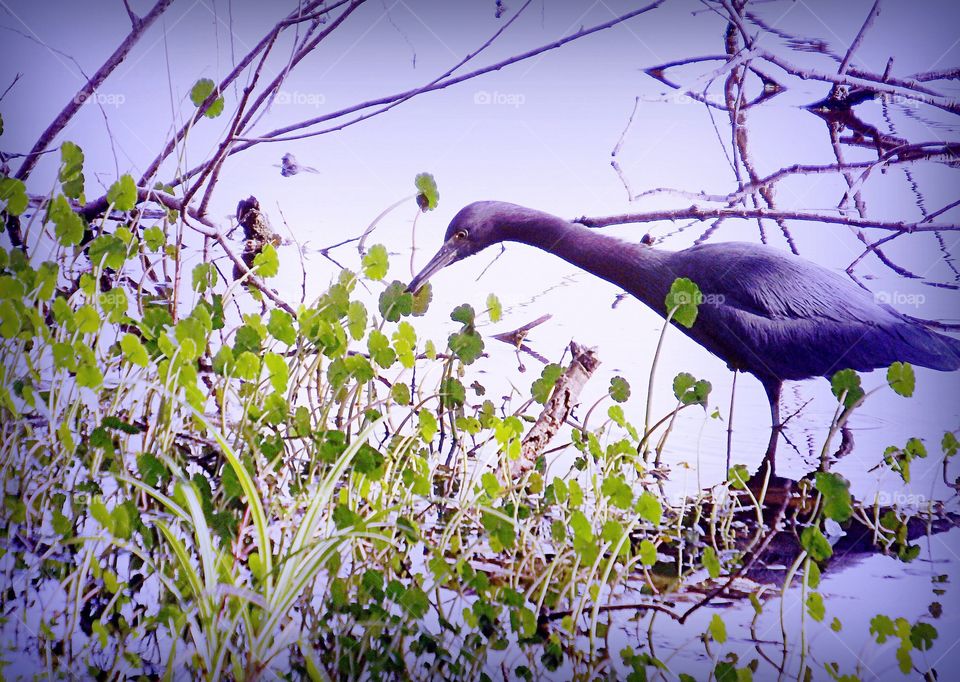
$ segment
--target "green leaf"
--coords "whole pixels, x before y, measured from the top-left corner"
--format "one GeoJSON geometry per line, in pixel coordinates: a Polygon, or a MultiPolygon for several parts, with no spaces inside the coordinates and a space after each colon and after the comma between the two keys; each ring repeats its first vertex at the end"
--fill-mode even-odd
{"type": "Polygon", "coordinates": [[[801,532],[801,545],[806,552],[816,561],[821,562],[832,556],[832,548],[830,544],[819,529],[814,526],[808,526],[801,532]]]}
{"type": "Polygon", "coordinates": [[[285,360],[280,355],[271,352],[265,354],[263,361],[269,373],[269,380],[272,386],[277,393],[282,394],[286,392],[289,378],[289,368],[285,360]]]}
{"type": "Polygon", "coordinates": [[[375,481],[381,479],[385,472],[385,458],[380,452],[368,444],[364,443],[360,448],[354,458],[354,470],[362,474],[375,481]]]}
{"type": "Polygon", "coordinates": [[[66,141],[61,144],[61,161],[58,178],[62,185],[62,192],[68,197],[82,201],[83,197],[85,181],[83,173],[84,154],[79,146],[72,142],[66,141]]]}
{"type": "Polygon", "coordinates": [[[499,481],[496,475],[491,472],[485,472],[481,477],[481,485],[485,493],[491,498],[495,498],[499,496],[501,489],[499,481]]]}
{"type": "Polygon", "coordinates": [[[113,235],[109,234],[103,234],[92,241],[88,248],[88,255],[92,263],[107,268],[118,270],[122,268],[127,256],[127,247],[120,239],[113,235]]]}
{"type": "Polygon", "coordinates": [[[409,369],[414,367],[416,359],[414,351],[416,347],[417,341],[416,333],[412,325],[409,322],[401,321],[398,326],[392,337],[398,358],[403,366],[409,369]]]}
{"type": "Polygon", "coordinates": [[[70,246],[79,244],[83,237],[85,228],[85,224],[82,218],[74,212],[66,198],[62,195],[58,195],[47,207],[47,220],[55,224],[55,235],[63,246],[70,246]]]}
{"type": "Polygon", "coordinates": [[[132,364],[145,367],[149,364],[149,358],[146,349],[138,337],[131,333],[126,333],[120,340],[121,348],[125,359],[132,364]]]}
{"type": "Polygon", "coordinates": [[[18,334],[21,328],[22,324],[20,316],[16,308],[10,300],[0,301],[0,335],[4,338],[13,338],[18,334]]]}
{"type": "Polygon", "coordinates": [[[101,323],[100,317],[93,306],[88,304],[84,304],[77,309],[75,313],[74,318],[78,331],[83,334],[91,334],[96,332],[100,329],[101,323]]]}
{"type": "Polygon", "coordinates": [[[912,626],[910,634],[910,640],[914,647],[921,651],[926,651],[933,647],[933,643],[938,637],[938,631],[933,625],[923,622],[918,622],[912,626]]]}
{"type": "Polygon", "coordinates": [[[396,403],[405,406],[410,404],[411,400],[411,396],[409,386],[404,383],[399,382],[393,384],[391,387],[391,396],[396,403]]]}
{"type": "Polygon", "coordinates": [[[490,548],[495,552],[503,551],[506,548],[512,548],[515,543],[516,533],[513,523],[497,515],[489,513],[485,511],[481,513],[481,523],[488,534],[488,540],[490,544],[490,548]]]}
{"type": "Polygon", "coordinates": [[[641,541],[639,548],[639,556],[643,565],[649,567],[653,566],[657,560],[657,552],[656,547],[648,538],[641,541]]]}
{"type": "Polygon", "coordinates": [[[192,286],[193,290],[201,294],[210,289],[214,288],[218,281],[218,274],[214,263],[199,263],[192,269],[192,286]]]}
{"type": "Polygon", "coordinates": [[[846,521],[852,516],[852,500],[849,490],[849,483],[845,478],[838,474],[826,472],[817,472],[815,478],[815,487],[822,494],[824,503],[823,510],[827,517],[841,523],[846,521]]]}
{"type": "Polygon", "coordinates": [[[112,323],[120,323],[124,318],[129,304],[126,292],[123,288],[118,287],[102,293],[97,297],[101,308],[107,316],[108,321],[112,323]]]}
{"type": "Polygon", "coordinates": [[[404,591],[397,603],[414,619],[420,619],[430,610],[430,602],[425,592],[417,586],[411,586],[404,591]]]}
{"type": "Polygon", "coordinates": [[[824,602],[822,596],[819,592],[810,592],[806,601],[807,610],[812,619],[818,622],[823,622],[826,612],[824,602]]]}
{"type": "Polygon", "coordinates": [[[822,576],[822,574],[818,565],[814,560],[809,558],[804,561],[804,567],[805,577],[808,587],[815,590],[819,587],[822,576]]]}
{"type": "Polygon", "coordinates": [[[396,353],[390,345],[388,337],[379,330],[373,329],[368,336],[368,349],[371,359],[378,365],[384,368],[389,368],[396,360],[396,353]]]}
{"type": "Polygon", "coordinates": [[[23,284],[21,281],[10,276],[0,276],[0,299],[22,299],[26,292],[23,284]]]}
{"type": "Polygon", "coordinates": [[[915,389],[915,374],[911,364],[899,362],[895,362],[888,368],[887,375],[887,379],[888,383],[893,390],[900,395],[906,397],[911,397],[915,389]]]}
{"type": "Polygon", "coordinates": [[[472,306],[468,304],[462,304],[458,306],[451,312],[450,317],[453,321],[457,321],[467,326],[473,325],[475,321],[475,312],[472,306]]]}
{"type": "Polygon", "coordinates": [[[619,475],[613,474],[605,477],[601,485],[601,492],[610,499],[611,504],[622,509],[629,509],[633,502],[633,493],[631,488],[619,475]]]}
{"type": "MultiPolygon", "coordinates": [[[[202,106],[204,101],[214,93],[216,86],[213,80],[205,78],[197,81],[192,88],[190,92],[190,98],[193,104],[198,108],[202,106]]],[[[203,114],[209,118],[215,118],[222,113],[224,106],[224,100],[222,96],[218,96],[210,105],[203,114]]]]}
{"type": "Polygon", "coordinates": [[[407,292],[404,284],[398,281],[394,281],[380,294],[378,307],[380,312],[384,319],[391,322],[398,322],[402,316],[406,316],[412,314],[414,298],[411,293],[407,292]]]}
{"type": "Polygon", "coordinates": [[[412,315],[417,316],[422,316],[427,312],[429,305],[432,300],[432,284],[428,281],[421,286],[417,293],[413,295],[411,310],[412,315]]]}
{"type": "Polygon", "coordinates": [[[165,243],[166,237],[161,227],[156,226],[152,226],[142,231],[143,240],[147,247],[152,252],[156,252],[160,250],[165,243]]]}
{"type": "Polygon", "coordinates": [[[277,252],[272,244],[266,243],[261,250],[254,258],[254,267],[256,271],[261,277],[268,278],[276,276],[279,271],[279,260],[277,252]]]}
{"type": "Polygon", "coordinates": [[[691,280],[687,278],[678,278],[673,282],[665,300],[666,310],[669,314],[672,310],[673,314],[672,320],[688,328],[692,327],[697,317],[699,303],[702,301],[702,295],[697,285],[691,280]]]}
{"type": "Polygon", "coordinates": [[[103,501],[101,497],[96,497],[91,500],[88,508],[91,516],[108,532],[112,533],[113,520],[109,511],[103,501]]]}
{"type": "Polygon", "coordinates": [[[439,191],[435,180],[432,174],[424,172],[419,174],[415,177],[415,186],[418,192],[417,201],[422,211],[434,210],[437,207],[439,199],[439,191]]]}
{"type": "MultiPolygon", "coordinates": [[[[737,670],[733,664],[727,661],[719,661],[714,668],[713,675],[715,682],[738,682],[738,677],[737,670]]],[[[713,618],[720,618],[716,614],[713,618]]]]}
{"type": "Polygon", "coordinates": [[[93,389],[99,388],[103,382],[103,376],[101,370],[95,364],[85,363],[77,367],[76,377],[77,385],[93,389]]]}
{"type": "Polygon", "coordinates": [[[156,457],[149,453],[142,453],[137,458],[137,466],[141,479],[149,486],[155,487],[159,482],[167,477],[167,470],[164,464],[156,457]]]}
{"type": "Polygon", "coordinates": [[[484,344],[482,337],[475,331],[471,330],[467,330],[457,333],[451,334],[448,339],[448,345],[452,353],[458,357],[465,364],[471,364],[483,354],[484,344]]]}
{"type": "Polygon", "coordinates": [[[26,209],[29,204],[29,200],[24,183],[14,178],[4,177],[0,177],[0,209],[11,215],[17,216],[22,214],[26,209]]]}
{"type": "Polygon", "coordinates": [[[362,339],[367,325],[367,310],[363,303],[359,301],[351,301],[348,308],[347,317],[347,322],[348,330],[352,338],[356,340],[362,339]]]}
{"type": "Polygon", "coordinates": [[[372,246],[368,252],[363,256],[362,263],[363,271],[366,277],[373,280],[382,280],[387,274],[389,267],[388,253],[385,246],[381,244],[377,244],[372,246]]]}
{"type": "Polygon", "coordinates": [[[622,403],[626,402],[629,399],[631,391],[628,381],[623,376],[615,376],[611,378],[608,390],[609,395],[615,402],[622,403]]]}
{"type": "Polygon", "coordinates": [[[662,519],[663,509],[661,504],[657,497],[648,491],[644,491],[637,500],[636,510],[640,517],[655,525],[659,525],[662,519]]]}
{"type": "Polygon", "coordinates": [[[561,365],[554,363],[550,363],[544,367],[539,378],[532,383],[531,388],[531,394],[534,400],[540,404],[546,404],[549,397],[552,392],[557,380],[563,374],[563,369],[561,365]]]}
{"type": "Polygon", "coordinates": [[[464,404],[466,396],[463,384],[457,378],[449,377],[441,383],[440,392],[440,396],[441,404],[447,408],[460,406],[464,404]]]}
{"type": "Polygon", "coordinates": [[[953,432],[945,432],[941,442],[941,448],[945,458],[949,458],[955,456],[960,447],[960,443],[953,432]]]}
{"type": "Polygon", "coordinates": [[[721,567],[719,559],[713,547],[708,545],[704,548],[702,558],[703,565],[707,569],[709,576],[713,579],[719,578],[721,567]]]}
{"type": "Polygon", "coordinates": [[[856,404],[864,395],[864,391],[861,387],[861,380],[858,374],[852,369],[847,369],[836,372],[831,378],[831,386],[833,394],[840,400],[843,396],[843,404],[845,408],[849,408],[856,404]]]}
{"type": "Polygon", "coordinates": [[[496,294],[490,293],[487,297],[486,301],[487,311],[491,322],[496,323],[502,318],[502,305],[496,294]]]}
{"type": "Polygon", "coordinates": [[[574,538],[582,540],[589,540],[593,539],[592,527],[589,521],[583,512],[579,510],[574,510],[570,516],[569,523],[570,528],[573,532],[574,538]]]}
{"type": "Polygon", "coordinates": [[[566,538],[566,527],[562,521],[558,520],[554,520],[551,524],[551,536],[555,542],[563,542],[566,538]]]}
{"type": "Polygon", "coordinates": [[[676,397],[683,405],[697,404],[706,405],[708,397],[712,388],[710,382],[703,380],[697,380],[690,373],[682,372],[675,377],[673,384],[673,390],[676,397]]]}
{"type": "Polygon", "coordinates": [[[874,635],[877,643],[882,644],[886,642],[888,638],[895,636],[896,632],[893,621],[886,615],[879,614],[871,619],[869,630],[870,634],[874,635]]]}
{"type": "Polygon", "coordinates": [[[117,538],[125,540],[131,538],[133,527],[132,529],[134,519],[127,503],[116,505],[111,513],[113,533],[117,538]]]}
{"type": "Polygon", "coordinates": [[[426,409],[421,409],[418,416],[419,430],[423,441],[429,443],[432,441],[438,430],[438,423],[436,418],[433,413],[426,409]]]}
{"type": "Polygon", "coordinates": [[[624,530],[622,524],[616,521],[611,520],[604,523],[603,527],[600,534],[601,539],[613,545],[617,543],[623,535],[624,530]]]}
{"type": "Polygon", "coordinates": [[[360,383],[364,383],[373,379],[376,375],[367,358],[361,355],[353,355],[345,357],[344,363],[351,375],[360,383]]]}
{"type": "Polygon", "coordinates": [[[293,318],[287,311],[277,308],[271,310],[267,328],[270,334],[279,341],[291,346],[296,343],[296,331],[293,322],[293,318]]]}
{"type": "Polygon", "coordinates": [[[745,465],[741,464],[737,464],[732,466],[728,472],[728,480],[734,489],[745,490],[750,477],[749,471],[745,465]]]}
{"type": "Polygon", "coordinates": [[[713,640],[721,644],[725,643],[727,640],[727,632],[724,622],[719,614],[714,614],[711,619],[710,623],[708,627],[708,631],[713,640]]]}
{"type": "Polygon", "coordinates": [[[114,206],[118,211],[130,211],[136,206],[138,195],[136,184],[130,174],[125,174],[111,186],[107,193],[107,198],[114,206]]]}
{"type": "Polygon", "coordinates": [[[244,351],[236,357],[234,365],[234,374],[239,378],[249,380],[256,380],[259,376],[261,364],[260,357],[249,351],[244,351]]]}

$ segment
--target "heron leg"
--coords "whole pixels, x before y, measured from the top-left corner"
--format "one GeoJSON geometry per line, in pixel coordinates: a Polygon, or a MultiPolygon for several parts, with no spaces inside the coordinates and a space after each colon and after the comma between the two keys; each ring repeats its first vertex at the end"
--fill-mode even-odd
{"type": "Polygon", "coordinates": [[[770,406],[771,414],[771,434],[766,453],[765,458],[770,464],[772,475],[775,471],[775,454],[780,433],[782,428],[782,424],[780,418],[780,397],[782,385],[781,381],[773,379],[774,380],[762,380],[763,385],[767,395],[770,406]]]}

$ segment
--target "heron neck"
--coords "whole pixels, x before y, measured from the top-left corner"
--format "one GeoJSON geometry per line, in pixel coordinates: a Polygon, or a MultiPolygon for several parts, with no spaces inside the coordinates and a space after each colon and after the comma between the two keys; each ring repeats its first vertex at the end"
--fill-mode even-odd
{"type": "Polygon", "coordinates": [[[659,312],[663,308],[665,295],[673,278],[667,263],[670,252],[662,252],[644,245],[627,242],[548,214],[539,214],[528,220],[522,220],[512,226],[509,239],[530,245],[557,256],[572,264],[622,288],[659,312]]]}

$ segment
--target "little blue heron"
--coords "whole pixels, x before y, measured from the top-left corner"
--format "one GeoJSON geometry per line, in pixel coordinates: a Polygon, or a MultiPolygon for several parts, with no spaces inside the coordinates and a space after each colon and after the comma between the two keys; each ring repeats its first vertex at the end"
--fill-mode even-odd
{"type": "Polygon", "coordinates": [[[770,403],[772,432],[767,454],[772,457],[780,427],[779,400],[783,381],[830,376],[842,369],[869,371],[899,361],[943,371],[960,370],[960,340],[939,334],[900,313],[842,275],[794,255],[764,245],[736,242],[702,244],[674,252],[661,251],[644,244],[629,243],[547,213],[505,202],[483,201],[467,205],[451,220],[441,249],[411,282],[408,289],[415,292],[434,273],[493,244],[508,241],[524,243],[553,254],[629,292],[659,314],[666,316],[665,298],[674,280],[683,276],[696,283],[704,296],[692,328],[678,326],[684,333],[725,362],[731,370],[751,373],[762,383],[770,403]]]}

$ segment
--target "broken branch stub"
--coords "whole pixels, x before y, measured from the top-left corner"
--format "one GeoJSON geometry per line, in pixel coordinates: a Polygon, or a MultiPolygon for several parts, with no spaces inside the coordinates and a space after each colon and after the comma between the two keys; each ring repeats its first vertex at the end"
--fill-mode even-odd
{"type": "Polygon", "coordinates": [[[553,392],[536,421],[522,441],[520,459],[512,466],[512,474],[515,479],[532,469],[538,457],[568,418],[572,410],[579,402],[579,396],[583,387],[593,374],[600,363],[593,349],[584,348],[572,340],[569,347],[572,357],[570,364],[561,376],[556,381],[553,392]]]}

